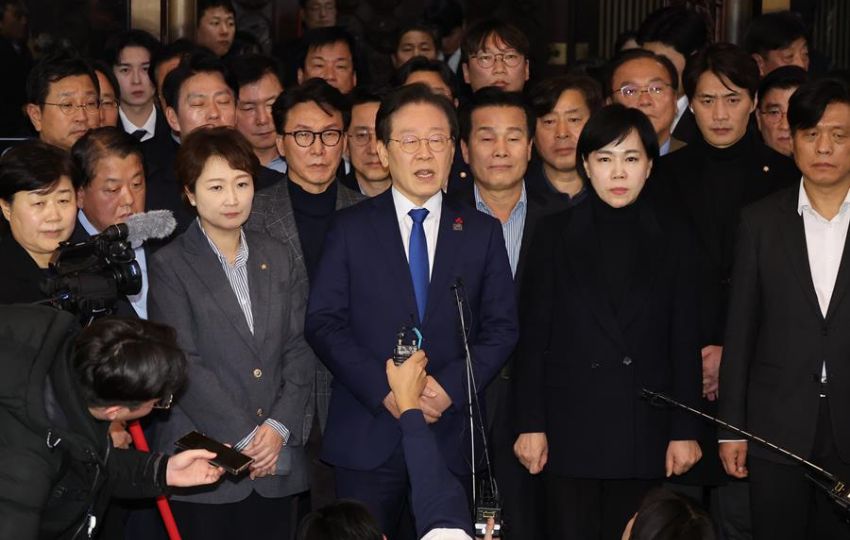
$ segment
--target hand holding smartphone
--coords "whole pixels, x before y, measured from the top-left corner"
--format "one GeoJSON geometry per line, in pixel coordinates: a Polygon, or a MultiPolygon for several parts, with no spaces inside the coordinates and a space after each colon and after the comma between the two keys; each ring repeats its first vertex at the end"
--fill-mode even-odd
{"type": "Polygon", "coordinates": [[[204,449],[215,453],[216,457],[209,462],[216,466],[221,467],[230,474],[234,475],[238,475],[247,470],[250,465],[254,460],[242,453],[194,430],[181,438],[174,444],[179,448],[184,450],[197,449],[204,449]]]}

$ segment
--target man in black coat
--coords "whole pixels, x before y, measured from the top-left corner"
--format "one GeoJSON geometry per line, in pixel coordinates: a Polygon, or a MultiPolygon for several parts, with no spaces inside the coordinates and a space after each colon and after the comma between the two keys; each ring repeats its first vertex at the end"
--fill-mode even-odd
{"type": "MultiPolygon", "coordinates": [[[[799,180],[799,172],[792,161],[764,145],[749,124],[759,83],[758,66],[744,50],[732,45],[719,44],[710,47],[691,59],[684,72],[683,84],[702,137],[687,146],[660,159],[649,182],[648,189],[679,214],[695,231],[699,261],[697,268],[700,302],[700,343],[703,365],[703,409],[713,413],[718,395],[718,375],[723,349],[723,338],[736,233],[740,212],[743,207],[799,180]]],[[[718,518],[727,532],[749,530],[748,517],[741,509],[746,506],[746,484],[734,483],[719,489],[718,518]]],[[[682,483],[700,486],[724,485],[727,480],[716,457],[714,430],[707,425],[700,440],[706,459],[681,479],[682,483]]]]}
{"type": "Polygon", "coordinates": [[[0,311],[0,404],[0,539],[33,538],[92,538],[111,497],[153,497],[164,493],[169,486],[191,486],[215,483],[223,471],[206,463],[216,454],[202,450],[188,451],[173,457],[114,448],[107,434],[109,422],[133,420],[144,416],[156,407],[167,407],[185,379],[185,359],[171,328],[135,319],[102,318],[80,333],[73,315],[44,306],[1,306],[0,311]]]}
{"type": "MultiPolygon", "coordinates": [[[[802,85],[790,100],[788,117],[791,127],[795,160],[802,173],[802,181],[747,208],[741,220],[721,373],[722,398],[719,406],[721,419],[757,434],[821,466],[845,482],[850,478],[850,369],[847,361],[850,356],[850,303],[846,295],[850,279],[847,236],[850,213],[850,88],[842,81],[827,79],[802,85]]],[[[720,455],[727,473],[740,479],[749,475],[754,539],[834,539],[850,537],[846,516],[830,499],[805,478],[805,471],[769,450],[721,432],[720,455]]]]}

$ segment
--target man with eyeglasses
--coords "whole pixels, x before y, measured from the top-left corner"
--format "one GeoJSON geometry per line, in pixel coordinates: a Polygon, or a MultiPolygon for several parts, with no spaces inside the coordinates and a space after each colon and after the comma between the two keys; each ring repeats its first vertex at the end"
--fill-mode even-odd
{"type": "Polygon", "coordinates": [[[481,456],[470,456],[465,351],[461,338],[455,291],[464,299],[476,393],[480,394],[511,354],[518,335],[514,287],[501,227],[497,220],[464,204],[444,198],[441,189],[450,169],[459,128],[452,103],[420,83],[397,88],[382,101],[376,119],[378,159],[391,171],[392,188],[339,214],[331,225],[312,283],[304,333],[317,354],[336,376],[321,459],[335,466],[336,496],[365,502],[389,539],[404,540],[415,538],[411,520],[402,517],[410,512],[408,469],[402,447],[399,407],[386,379],[386,363],[401,333],[405,344],[421,334],[419,345],[428,357],[428,378],[418,402],[450,470],[466,486],[471,486],[470,463],[481,456]]]}
{"type": "Polygon", "coordinates": [[[26,113],[41,141],[68,151],[79,138],[90,129],[100,127],[99,88],[96,75],[90,65],[81,58],[66,55],[44,58],[31,72],[27,80],[27,98],[26,113]]]}
{"type": "Polygon", "coordinates": [[[679,77],[673,64],[667,57],[642,49],[631,49],[621,53],[611,60],[607,70],[607,80],[604,88],[609,101],[640,110],[650,119],[658,138],[660,153],[663,156],[680,148],[686,144],[672,137],[671,132],[677,109],[677,94],[679,77]]]}
{"type": "Polygon", "coordinates": [[[756,121],[764,143],[774,150],[788,157],[792,157],[792,142],[791,131],[787,117],[787,113],[790,99],[798,87],[806,83],[809,79],[808,74],[805,70],[797,66],[790,65],[777,68],[762,79],[757,96],[756,121]]]}
{"type": "Polygon", "coordinates": [[[142,418],[156,408],[169,408],[173,397],[186,381],[186,359],[172,328],[140,319],[102,318],[81,331],[74,316],[47,306],[0,306],[0,433],[0,538],[104,538],[103,517],[111,498],[153,498],[173,488],[214,484],[224,471],[208,462],[215,454],[205,450],[188,450],[172,456],[115,448],[107,435],[108,423],[142,418]]]}
{"type": "Polygon", "coordinates": [[[482,20],[469,27],[465,35],[462,47],[462,68],[464,81],[469,84],[473,92],[488,86],[496,86],[508,92],[521,92],[529,76],[529,67],[528,56],[530,45],[527,36],[519,29],[510,23],[494,18],[482,20]]]}
{"type": "Polygon", "coordinates": [[[347,151],[351,165],[351,172],[340,179],[344,185],[368,197],[373,197],[387,190],[391,184],[389,170],[380,160],[377,153],[375,126],[376,115],[383,95],[372,93],[356,88],[349,97],[351,108],[351,119],[346,135],[348,139],[347,151]]]}
{"type": "MultiPolygon", "coordinates": [[[[346,144],[345,135],[349,114],[346,100],[339,91],[322,79],[311,79],[280,94],[272,106],[277,150],[288,162],[284,180],[255,192],[251,213],[245,228],[265,233],[286,245],[294,255],[296,268],[303,278],[312,281],[328,228],[336,211],[359,202],[364,196],[340,184],[336,175],[346,144]]],[[[317,459],[326,422],[332,377],[323,364],[316,364],[316,389],[306,411],[304,439],[311,464],[311,486],[312,506],[318,508],[334,499],[332,471],[317,459]]]]}

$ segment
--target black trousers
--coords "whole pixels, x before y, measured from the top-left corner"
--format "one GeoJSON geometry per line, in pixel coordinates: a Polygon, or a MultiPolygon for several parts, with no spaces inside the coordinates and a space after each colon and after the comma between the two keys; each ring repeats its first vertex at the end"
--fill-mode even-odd
{"type": "Polygon", "coordinates": [[[204,504],[176,501],[170,503],[182,540],[228,540],[240,538],[266,538],[280,540],[288,540],[294,536],[294,526],[292,497],[274,498],[265,498],[252,491],[250,496],[240,502],[224,504],[204,504]]]}
{"type": "MultiPolygon", "coordinates": [[[[805,477],[805,471],[802,467],[777,463],[755,457],[748,457],[751,508],[754,540],[795,540],[808,539],[815,540],[850,539],[850,527],[834,503],[805,477]]],[[[813,450],[810,460],[845,481],[850,477],[850,463],[844,462],[838,457],[832,430],[828,398],[821,398],[813,450]]]]}
{"type": "Polygon", "coordinates": [[[651,489],[660,484],[660,480],[642,480],[636,479],[610,480],[569,478],[545,472],[544,480],[546,503],[546,531],[548,540],[620,540],[627,523],[637,510],[645,494],[651,489]]]}

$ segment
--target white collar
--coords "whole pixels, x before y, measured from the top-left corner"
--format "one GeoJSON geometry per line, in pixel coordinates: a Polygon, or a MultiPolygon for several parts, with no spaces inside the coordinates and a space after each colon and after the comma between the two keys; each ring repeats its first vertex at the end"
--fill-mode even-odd
{"type": "MultiPolygon", "coordinates": [[[[802,215],[803,211],[807,209],[820,215],[812,206],[804,186],[804,180],[801,178],[798,199],[797,214],[802,215]]],[[[850,205],[850,190],[848,190],[841,206],[841,212],[850,205]]]]}
{"type": "Polygon", "coordinates": [[[140,129],[144,130],[149,134],[153,135],[155,133],[156,119],[156,107],[154,104],[147,119],[142,126],[137,126],[132,123],[121,108],[119,106],[119,117],[125,132],[132,134],[134,132],[140,129]]]}
{"type": "Polygon", "coordinates": [[[394,204],[398,220],[402,222],[404,218],[408,216],[409,211],[416,208],[425,208],[429,210],[428,218],[438,215],[441,208],[443,195],[440,189],[422,205],[416,205],[404,195],[394,186],[391,189],[394,204]]]}

